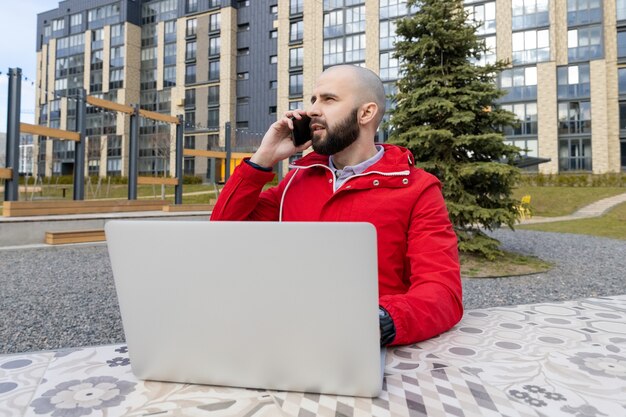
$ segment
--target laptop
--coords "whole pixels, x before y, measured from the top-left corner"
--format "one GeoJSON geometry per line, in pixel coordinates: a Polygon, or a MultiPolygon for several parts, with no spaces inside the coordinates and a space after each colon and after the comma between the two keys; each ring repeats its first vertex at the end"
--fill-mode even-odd
{"type": "Polygon", "coordinates": [[[104,228],[133,372],[139,379],[366,397],[377,397],[382,389],[383,368],[379,337],[376,229],[367,223],[161,221],[121,220],[108,222],[104,228]]]}

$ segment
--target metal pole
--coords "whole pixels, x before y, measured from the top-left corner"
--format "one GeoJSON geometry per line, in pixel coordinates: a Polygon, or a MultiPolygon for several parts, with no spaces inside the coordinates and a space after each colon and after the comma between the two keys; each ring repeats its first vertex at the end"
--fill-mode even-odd
{"type": "Polygon", "coordinates": [[[75,143],[74,183],[73,190],[73,200],[84,200],[85,156],[86,124],[86,108],[87,104],[86,99],[86,91],[82,87],[79,91],[79,95],[76,107],[77,114],[76,123],[76,130],[80,135],[80,140],[75,143]]]}
{"type": "Polygon", "coordinates": [[[178,119],[179,123],[176,125],[176,176],[178,180],[178,183],[175,187],[175,204],[182,204],[183,188],[183,149],[184,145],[183,140],[183,123],[184,123],[182,115],[178,115],[178,119]]]}
{"type": "Polygon", "coordinates": [[[19,197],[19,146],[20,132],[19,128],[21,108],[21,84],[22,70],[19,68],[10,68],[8,74],[9,78],[8,101],[7,133],[6,142],[6,162],[5,166],[12,169],[12,178],[5,181],[4,201],[18,201],[19,197]]]}
{"type": "Polygon", "coordinates": [[[134,105],[134,112],[130,117],[130,127],[129,150],[129,162],[128,191],[128,200],[137,200],[137,188],[138,166],[138,153],[139,125],[139,105],[134,105]]]}
{"type": "Polygon", "coordinates": [[[226,158],[225,165],[226,163],[225,170],[225,181],[229,181],[228,180],[230,176],[231,156],[232,152],[231,133],[231,126],[230,122],[225,122],[225,144],[226,158]]]}

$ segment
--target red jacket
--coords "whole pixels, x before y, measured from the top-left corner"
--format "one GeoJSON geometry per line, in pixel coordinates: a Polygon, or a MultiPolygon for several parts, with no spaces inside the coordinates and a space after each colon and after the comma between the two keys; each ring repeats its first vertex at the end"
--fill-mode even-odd
{"type": "Polygon", "coordinates": [[[273,179],[273,173],[261,171],[243,163],[238,166],[222,191],[212,214],[211,220],[300,221],[339,221],[372,223],[377,228],[379,284],[379,303],[391,314],[397,333],[393,344],[408,344],[430,338],[449,329],[459,321],[463,314],[461,281],[456,239],[440,189],[440,183],[435,177],[413,166],[413,156],[407,149],[384,144],[385,150],[383,158],[361,174],[350,178],[334,193],[334,176],[328,165],[328,157],[313,152],[294,163],[292,169],[278,186],[262,191],[263,186],[273,179]]]}

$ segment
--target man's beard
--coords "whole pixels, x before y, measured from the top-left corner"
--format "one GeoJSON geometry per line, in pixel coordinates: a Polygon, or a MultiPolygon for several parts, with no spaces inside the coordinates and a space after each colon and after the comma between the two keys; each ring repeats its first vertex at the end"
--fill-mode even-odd
{"type": "Polygon", "coordinates": [[[313,133],[312,138],[312,146],[315,152],[324,155],[333,155],[347,148],[357,140],[359,133],[359,127],[357,118],[358,114],[358,108],[355,108],[346,118],[339,122],[332,129],[326,124],[326,134],[325,138],[317,138],[313,133]]]}

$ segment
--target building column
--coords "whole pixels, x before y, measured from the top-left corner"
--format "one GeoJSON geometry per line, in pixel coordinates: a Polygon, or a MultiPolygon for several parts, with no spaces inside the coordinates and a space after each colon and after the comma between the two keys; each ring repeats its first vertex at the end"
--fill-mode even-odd
{"type": "Polygon", "coordinates": [[[547,62],[537,64],[537,77],[538,81],[537,90],[538,137],[538,156],[552,159],[551,161],[539,165],[539,172],[546,174],[554,173],[558,173],[558,116],[556,94],[557,96],[556,62],[547,62]]]}

